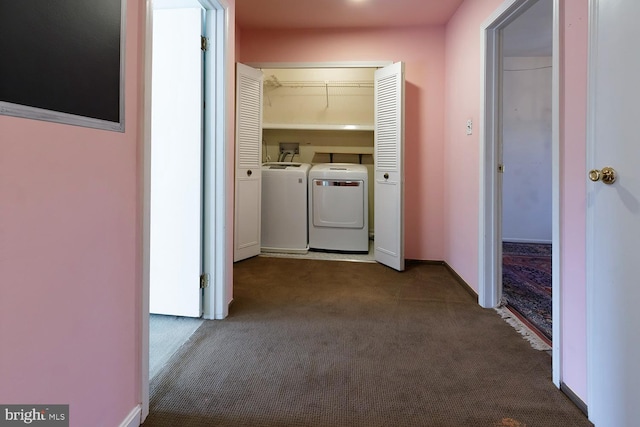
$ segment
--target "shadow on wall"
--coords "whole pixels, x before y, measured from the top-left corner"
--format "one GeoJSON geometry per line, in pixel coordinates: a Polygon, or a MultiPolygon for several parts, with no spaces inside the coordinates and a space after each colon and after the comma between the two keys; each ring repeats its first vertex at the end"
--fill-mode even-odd
{"type": "MultiPolygon", "coordinates": [[[[405,81],[405,151],[404,155],[405,161],[405,241],[407,241],[406,236],[410,234],[416,249],[425,246],[426,232],[423,228],[426,223],[423,219],[427,213],[421,210],[422,204],[418,203],[414,204],[413,209],[406,209],[408,200],[420,201],[427,192],[423,187],[423,180],[419,179],[424,171],[424,167],[420,162],[423,156],[420,150],[424,149],[420,143],[420,90],[415,84],[405,81]]],[[[404,256],[411,256],[406,252],[404,256]]]]}

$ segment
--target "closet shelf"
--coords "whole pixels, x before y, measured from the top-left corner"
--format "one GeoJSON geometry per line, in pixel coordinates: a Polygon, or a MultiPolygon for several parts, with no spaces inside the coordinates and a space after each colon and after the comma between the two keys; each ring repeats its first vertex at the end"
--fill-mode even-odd
{"type": "MultiPolygon", "coordinates": [[[[370,93],[373,97],[374,81],[279,81],[274,74],[263,81],[264,91],[264,95],[268,101],[268,105],[271,106],[271,100],[270,93],[282,88],[300,89],[311,88],[317,88],[324,89],[326,100],[326,107],[329,108],[330,93],[330,89],[344,90],[353,89],[364,89],[366,93],[370,93]]],[[[335,96],[340,94],[333,93],[331,96],[335,96]]]]}
{"type": "Polygon", "coordinates": [[[374,125],[363,125],[341,124],[293,124],[271,123],[263,123],[263,129],[271,129],[294,130],[316,130],[339,131],[374,131],[374,125]]]}
{"type": "Polygon", "coordinates": [[[327,155],[328,153],[330,159],[330,163],[333,163],[333,157],[335,154],[358,155],[359,157],[359,163],[362,164],[362,157],[365,155],[373,155],[373,148],[364,148],[359,151],[355,151],[343,150],[338,149],[330,151],[316,151],[315,154],[327,155]]]}

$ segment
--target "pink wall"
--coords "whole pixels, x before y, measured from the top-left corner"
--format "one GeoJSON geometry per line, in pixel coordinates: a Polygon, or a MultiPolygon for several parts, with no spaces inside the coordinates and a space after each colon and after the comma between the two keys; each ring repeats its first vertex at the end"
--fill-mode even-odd
{"type": "Polygon", "coordinates": [[[586,235],[586,125],[587,87],[588,2],[561,2],[564,6],[561,28],[563,32],[563,50],[561,66],[564,74],[561,106],[563,141],[561,167],[561,193],[562,285],[563,365],[562,363],[563,380],[583,401],[587,402],[586,327],[586,235]]]}
{"type": "Polygon", "coordinates": [[[405,61],[406,82],[405,195],[405,257],[412,259],[443,260],[443,217],[442,202],[443,198],[442,179],[443,173],[444,69],[444,29],[440,27],[430,28],[418,28],[375,30],[267,31],[241,29],[240,62],[317,62],[348,61],[405,61]]]}
{"type": "Polygon", "coordinates": [[[442,179],[444,186],[444,221],[445,239],[444,258],[468,284],[478,291],[478,258],[479,172],[479,137],[482,126],[479,122],[481,65],[480,46],[480,29],[482,24],[502,2],[502,0],[486,0],[482,2],[467,0],[460,7],[448,24],[446,30],[446,90],[445,109],[446,113],[444,155],[445,172],[442,179]],[[473,135],[466,135],[465,129],[467,119],[473,120],[474,130],[473,135]]]}
{"type": "MultiPolygon", "coordinates": [[[[444,258],[477,292],[478,288],[478,254],[479,130],[483,125],[479,124],[481,59],[480,54],[480,30],[482,23],[504,2],[500,0],[483,1],[465,0],[446,27],[446,70],[444,170],[444,258]],[[474,121],[476,130],[472,136],[465,135],[465,123],[468,118],[474,121]]],[[[561,167],[561,205],[563,313],[563,363],[561,380],[586,402],[586,333],[585,272],[585,210],[586,202],[585,175],[585,154],[587,23],[588,6],[586,2],[561,2],[564,7],[564,37],[562,57],[563,86],[560,93],[564,100],[561,120],[564,137],[561,142],[562,158],[561,167]]]]}
{"type": "Polygon", "coordinates": [[[120,133],[0,116],[0,248],[0,342],[0,402],[5,404],[52,403],[69,403],[71,426],[117,426],[139,402],[140,386],[139,354],[140,292],[139,222],[140,207],[138,191],[139,92],[140,51],[138,40],[141,2],[129,0],[127,14],[126,83],[126,133],[120,133]]]}

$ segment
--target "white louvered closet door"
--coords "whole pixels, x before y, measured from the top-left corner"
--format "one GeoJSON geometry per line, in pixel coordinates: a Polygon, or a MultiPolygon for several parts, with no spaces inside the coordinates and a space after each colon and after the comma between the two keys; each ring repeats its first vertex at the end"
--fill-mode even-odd
{"type": "Polygon", "coordinates": [[[235,178],[235,217],[234,240],[234,261],[239,261],[259,254],[261,245],[260,239],[261,231],[261,175],[262,101],[263,91],[262,86],[263,72],[242,64],[237,64],[236,89],[236,155],[235,178]]]}
{"type": "Polygon", "coordinates": [[[404,64],[400,62],[375,71],[375,139],[375,166],[374,197],[375,239],[374,244],[376,261],[400,271],[404,270],[404,140],[404,64]]]}

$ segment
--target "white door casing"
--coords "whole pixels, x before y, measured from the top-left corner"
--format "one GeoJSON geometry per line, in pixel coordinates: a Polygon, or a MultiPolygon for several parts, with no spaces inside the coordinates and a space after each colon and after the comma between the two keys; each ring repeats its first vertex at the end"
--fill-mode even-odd
{"type": "Polygon", "coordinates": [[[200,286],[202,234],[202,95],[202,54],[199,41],[202,30],[202,10],[198,8],[154,10],[153,40],[151,137],[150,242],[150,313],[196,317],[201,316],[201,293],[200,286]]]}
{"type": "Polygon", "coordinates": [[[404,271],[404,63],[398,62],[375,71],[374,114],[375,114],[374,129],[374,215],[376,226],[374,239],[375,261],[400,271],[404,271]]]}
{"type": "Polygon", "coordinates": [[[640,15],[640,3],[636,0],[620,0],[616,1],[590,0],[589,93],[587,159],[587,168],[601,170],[605,167],[613,167],[617,173],[617,181],[611,185],[605,185],[602,180],[593,183],[585,177],[587,189],[587,371],[589,419],[598,427],[624,427],[637,425],[640,415],[640,340],[637,335],[640,324],[640,267],[637,256],[640,239],[640,146],[635,126],[639,112],[640,86],[636,83],[640,71],[640,57],[637,53],[637,41],[640,36],[637,20],[640,15]]]}
{"type": "Polygon", "coordinates": [[[229,278],[232,272],[227,261],[233,255],[226,250],[227,241],[231,241],[233,234],[227,228],[227,213],[232,194],[228,184],[230,180],[228,171],[233,171],[233,164],[228,165],[226,160],[228,152],[234,149],[227,141],[228,126],[227,99],[231,97],[227,90],[227,35],[229,22],[227,18],[225,0],[198,0],[206,10],[205,28],[208,39],[208,48],[205,54],[205,99],[204,178],[203,263],[203,271],[209,274],[209,286],[203,290],[203,319],[223,319],[227,317],[231,298],[229,278]]]}
{"type": "Polygon", "coordinates": [[[259,254],[261,249],[261,178],[262,138],[262,122],[263,72],[245,65],[238,62],[236,80],[236,136],[235,203],[234,250],[234,261],[239,261],[259,254]]]}

